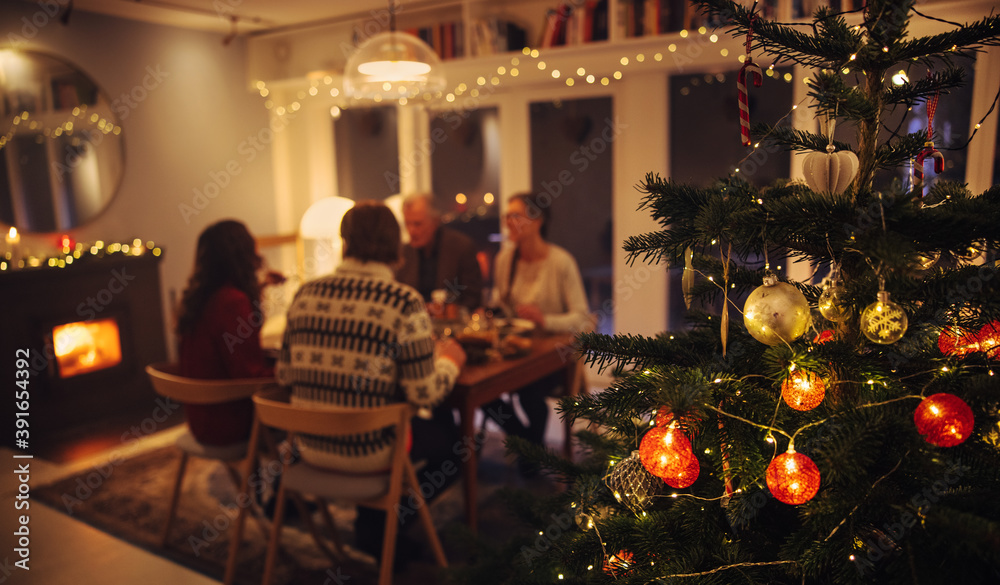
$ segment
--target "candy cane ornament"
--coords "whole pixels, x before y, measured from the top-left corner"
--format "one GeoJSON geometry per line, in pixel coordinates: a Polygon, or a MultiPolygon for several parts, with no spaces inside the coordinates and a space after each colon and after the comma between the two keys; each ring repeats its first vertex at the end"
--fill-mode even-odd
{"type": "MultiPolygon", "coordinates": [[[[746,82],[746,74],[748,70],[753,74],[753,81],[754,87],[761,87],[763,76],[761,68],[752,61],[751,51],[753,27],[756,17],[752,16],[748,27],[745,45],[746,53],[745,62],[739,71],[737,81],[741,139],[741,144],[748,147],[751,143],[748,98],[746,82]]],[[[756,2],[753,7],[756,8],[756,2]]]]}
{"type": "Polygon", "coordinates": [[[761,87],[763,75],[761,68],[751,61],[749,57],[739,71],[737,84],[738,88],[738,99],[740,115],[741,144],[748,147],[751,143],[749,116],[748,97],[746,82],[746,74],[749,69],[753,76],[753,81],[754,87],[761,87]]]}
{"type": "Polygon", "coordinates": [[[925,142],[924,149],[917,155],[913,169],[913,180],[914,188],[918,188],[922,185],[924,177],[924,162],[929,155],[934,161],[933,168],[936,174],[942,173],[944,169],[944,158],[942,153],[935,149],[932,141],[925,142]]]}
{"type": "MultiPolygon", "coordinates": [[[[925,161],[928,156],[932,158],[934,162],[933,167],[935,173],[940,175],[944,170],[944,155],[934,148],[934,141],[928,140],[921,151],[917,156],[912,170],[913,184],[914,189],[921,187],[924,179],[924,165],[925,161]]],[[[933,120],[936,110],[938,104],[939,94],[936,94],[927,100],[928,126],[927,134],[929,139],[933,137],[933,120]]]]}

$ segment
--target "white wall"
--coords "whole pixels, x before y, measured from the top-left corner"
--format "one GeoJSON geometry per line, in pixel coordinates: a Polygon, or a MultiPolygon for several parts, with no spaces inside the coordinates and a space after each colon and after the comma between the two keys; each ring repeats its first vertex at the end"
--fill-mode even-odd
{"type": "MultiPolygon", "coordinates": [[[[223,47],[221,36],[74,11],[67,27],[43,12],[35,4],[0,2],[0,47],[23,40],[22,48],[44,51],[70,61],[96,81],[112,101],[126,93],[143,100],[120,108],[125,146],[124,178],[115,200],[93,221],[69,233],[77,242],[151,240],[165,249],[161,270],[165,317],[169,328],[171,290],[180,295],[192,267],[196,239],[202,228],[219,219],[234,218],[244,221],[255,235],[276,233],[273,175],[268,114],[258,94],[247,91],[245,49],[242,39],[223,47]],[[203,192],[213,182],[219,187],[217,195],[199,210],[195,206],[196,190],[203,192]],[[185,218],[180,205],[188,205],[194,213],[185,218]],[[260,151],[247,140],[257,136],[260,151]]],[[[23,237],[26,246],[39,251],[55,244],[56,234],[23,237]]],[[[66,291],[84,299],[88,291],[66,291]]]]}

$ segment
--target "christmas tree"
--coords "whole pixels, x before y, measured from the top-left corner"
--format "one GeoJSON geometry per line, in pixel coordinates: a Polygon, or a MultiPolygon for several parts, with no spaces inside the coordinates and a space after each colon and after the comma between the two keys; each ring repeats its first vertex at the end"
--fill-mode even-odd
{"type": "Polygon", "coordinates": [[[1000,237],[1000,185],[974,195],[961,184],[930,180],[945,155],[934,147],[933,126],[909,134],[886,125],[887,112],[925,104],[932,119],[935,103],[965,81],[964,70],[981,47],[999,44],[1000,17],[992,16],[927,37],[911,38],[906,31],[911,18],[926,18],[911,1],[871,0],[851,14],[820,7],[805,27],[767,21],[754,10],[726,0],[698,1],[704,16],[748,43],[740,90],[760,77],[755,58],[810,67],[810,94],[822,131],[814,134],[776,125],[747,125],[747,146],[773,143],[804,153],[806,181],[756,186],[736,172],[708,188],[689,187],[650,173],[641,184],[641,211],[651,213],[663,230],[626,239],[630,261],[684,266],[684,293],[690,307],[687,329],[658,336],[583,334],[578,339],[586,360],[616,373],[615,384],[603,392],[560,402],[562,416],[591,421],[593,430],[577,433],[585,455],[572,462],[512,439],[508,444],[566,483],[566,489],[545,502],[523,500],[522,513],[534,520],[535,532],[505,549],[508,565],[489,564],[491,578],[512,583],[1000,583],[1000,345],[1000,274],[994,260],[1000,237]],[[807,282],[790,280],[776,267],[806,261],[815,273],[807,282]],[[853,141],[836,141],[828,121],[855,132],[853,141]]]}

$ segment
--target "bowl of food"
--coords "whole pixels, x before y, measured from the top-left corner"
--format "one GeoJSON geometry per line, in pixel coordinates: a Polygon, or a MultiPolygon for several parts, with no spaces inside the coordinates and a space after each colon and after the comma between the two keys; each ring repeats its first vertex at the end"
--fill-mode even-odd
{"type": "Polygon", "coordinates": [[[516,334],[510,334],[502,338],[499,349],[501,355],[506,359],[514,359],[526,356],[531,352],[533,342],[531,338],[516,334]]]}
{"type": "Polygon", "coordinates": [[[488,360],[490,352],[494,345],[495,334],[489,331],[483,330],[479,331],[466,329],[465,331],[457,334],[454,338],[462,347],[466,353],[467,357],[467,363],[472,364],[477,364],[482,363],[488,360]]]}

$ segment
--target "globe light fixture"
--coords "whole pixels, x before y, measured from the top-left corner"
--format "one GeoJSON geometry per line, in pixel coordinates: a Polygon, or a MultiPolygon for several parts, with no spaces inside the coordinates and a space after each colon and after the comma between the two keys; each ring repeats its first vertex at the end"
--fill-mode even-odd
{"type": "Polygon", "coordinates": [[[344,91],[350,97],[375,101],[411,98],[424,94],[442,91],[445,87],[446,81],[441,68],[441,62],[434,50],[419,38],[409,33],[396,31],[395,20],[395,2],[389,1],[390,31],[373,35],[360,45],[347,61],[344,76],[344,91]]]}

